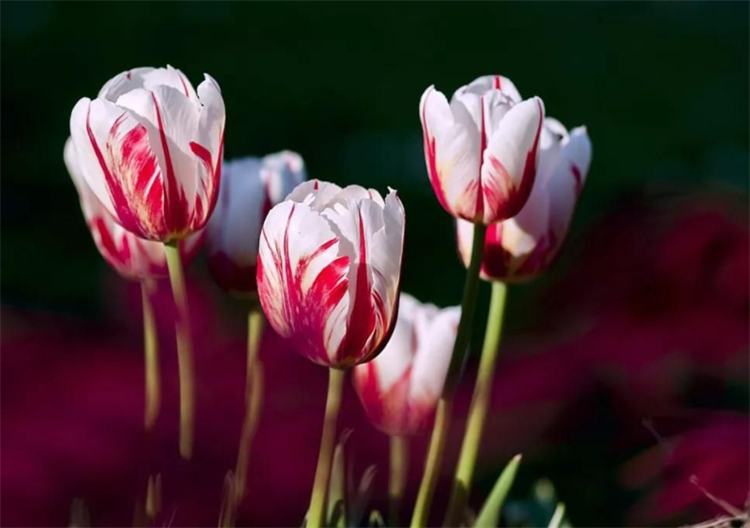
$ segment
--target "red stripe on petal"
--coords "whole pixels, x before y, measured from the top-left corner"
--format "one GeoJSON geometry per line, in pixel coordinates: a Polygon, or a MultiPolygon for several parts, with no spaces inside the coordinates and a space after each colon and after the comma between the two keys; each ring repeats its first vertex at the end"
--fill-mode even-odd
{"type": "Polygon", "coordinates": [[[432,91],[426,97],[422,110],[423,138],[425,156],[426,160],[429,178],[437,198],[442,207],[451,214],[454,214],[449,206],[442,186],[436,164],[436,149],[435,138],[431,136],[428,127],[426,117],[426,111],[427,103],[432,91]]]}
{"type": "MultiPolygon", "coordinates": [[[[480,127],[480,148],[478,170],[477,182],[482,182],[481,174],[484,155],[487,148],[487,137],[485,117],[485,111],[484,96],[480,96],[480,118],[481,122],[480,127]]],[[[474,221],[480,221],[483,219],[484,205],[484,190],[478,188],[476,192],[476,200],[474,216],[474,221]]]]}
{"type": "Polygon", "coordinates": [[[358,208],[359,230],[359,260],[356,264],[356,285],[352,293],[351,307],[346,334],[337,353],[339,360],[345,364],[354,364],[364,361],[370,352],[367,348],[376,326],[375,313],[373,305],[372,290],[370,279],[364,223],[360,210],[358,208]]]}
{"type": "MultiPolygon", "coordinates": [[[[128,200],[126,196],[126,191],[123,187],[123,181],[119,178],[115,177],[105,159],[92,130],[90,123],[91,104],[89,103],[86,119],[86,131],[91,145],[104,176],[108,191],[119,223],[126,229],[145,238],[148,234],[144,229],[141,221],[132,209],[132,205],[128,200]]],[[[126,114],[122,114],[115,122],[110,132],[110,138],[112,135],[112,130],[116,130],[117,125],[126,114]]]]}
{"type": "Polygon", "coordinates": [[[182,74],[180,73],[178,73],[183,89],[184,95],[187,97],[189,97],[188,89],[184,78],[182,74]]]}
{"type": "Polygon", "coordinates": [[[166,185],[164,195],[165,199],[164,212],[166,227],[170,235],[182,235],[188,229],[190,209],[184,191],[179,188],[171,158],[168,142],[164,128],[160,108],[156,96],[152,92],[152,97],[155,108],[159,133],[164,156],[166,173],[166,185]]]}
{"type": "Polygon", "coordinates": [[[501,77],[496,75],[495,77],[494,75],[494,88],[498,90],[501,90],[501,77]]]}
{"type": "Polygon", "coordinates": [[[576,164],[572,163],[571,162],[570,167],[571,171],[575,180],[575,191],[577,196],[581,194],[583,183],[582,176],[581,172],[579,168],[576,164]]]}

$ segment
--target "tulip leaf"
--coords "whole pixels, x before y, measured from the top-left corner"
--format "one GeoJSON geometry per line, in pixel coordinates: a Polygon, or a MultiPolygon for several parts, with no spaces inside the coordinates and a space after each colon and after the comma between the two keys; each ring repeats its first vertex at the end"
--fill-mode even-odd
{"type": "Polygon", "coordinates": [[[349,526],[360,526],[364,517],[366,511],[373,485],[374,478],[377,472],[375,465],[370,465],[363,474],[358,487],[354,492],[354,496],[350,502],[351,506],[349,516],[349,526]]]}
{"type": "Polygon", "coordinates": [[[489,496],[483,506],[474,524],[474,528],[493,528],[498,526],[501,511],[505,500],[516,475],[521,458],[521,454],[514,456],[502,472],[499,477],[489,496]]]}
{"type": "Polygon", "coordinates": [[[548,526],[548,528],[560,528],[562,522],[564,517],[565,511],[565,504],[560,501],[557,506],[548,526]]]}
{"type": "Polygon", "coordinates": [[[343,443],[339,443],[336,447],[334,453],[328,491],[328,507],[327,514],[329,521],[328,526],[339,528],[337,523],[341,522],[341,527],[344,527],[346,515],[345,492],[344,450],[343,443]],[[338,517],[334,520],[334,516],[338,517]]]}
{"type": "Polygon", "coordinates": [[[368,522],[368,527],[373,528],[384,528],[386,525],[385,521],[381,513],[377,510],[373,510],[370,514],[368,522]]]}

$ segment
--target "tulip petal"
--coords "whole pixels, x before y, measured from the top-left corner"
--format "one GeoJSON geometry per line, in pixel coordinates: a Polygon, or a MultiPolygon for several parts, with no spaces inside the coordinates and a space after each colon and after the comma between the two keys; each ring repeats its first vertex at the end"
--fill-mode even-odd
{"type": "Polygon", "coordinates": [[[409,397],[413,405],[424,405],[429,408],[433,408],[442,393],[451,359],[461,311],[459,307],[455,307],[438,310],[434,306],[432,310],[421,310],[414,322],[414,328],[417,338],[418,347],[413,365],[412,380],[409,397]]]}
{"type": "Polygon", "coordinates": [[[513,216],[519,212],[531,192],[537,168],[540,137],[544,115],[544,109],[541,99],[536,97],[513,106],[502,119],[490,138],[484,155],[482,169],[482,190],[484,197],[484,222],[490,224],[513,216]]]}
{"type": "Polygon", "coordinates": [[[298,351],[316,363],[329,365],[331,356],[338,350],[342,337],[341,329],[345,328],[348,305],[346,295],[349,258],[340,252],[339,240],[332,230],[329,223],[318,213],[305,204],[286,201],[273,208],[267,217],[261,235],[257,268],[257,279],[259,296],[265,313],[274,329],[281,335],[291,339],[298,351]]]}
{"type": "Polygon", "coordinates": [[[164,232],[161,174],[155,153],[151,149],[146,127],[127,110],[101,99],[93,100],[83,99],[76,105],[71,116],[71,134],[81,161],[81,169],[88,185],[107,210],[126,229],[145,238],[164,232]]]}
{"type": "Polygon", "coordinates": [[[145,83],[144,76],[156,69],[151,67],[139,67],[120,73],[108,81],[100,90],[98,94],[98,98],[106,99],[111,102],[116,102],[120,96],[134,89],[143,88],[145,83]]]}
{"type": "Polygon", "coordinates": [[[190,82],[180,70],[169,65],[165,68],[156,68],[142,74],[143,82],[143,87],[150,91],[154,91],[158,86],[167,86],[173,88],[183,95],[194,104],[198,104],[198,95],[190,82]]]}
{"type": "Polygon", "coordinates": [[[260,176],[262,163],[260,159],[251,157],[224,163],[223,172],[223,180],[215,209],[208,225],[209,251],[212,255],[220,251],[236,264],[240,266],[255,266],[258,243],[263,220],[270,207],[264,211],[268,199],[266,187],[260,176]]]}
{"type": "Polygon", "coordinates": [[[515,103],[520,103],[522,99],[519,92],[513,82],[507,77],[499,75],[482,76],[476,79],[469,84],[460,88],[455,92],[453,97],[459,96],[468,93],[473,93],[477,95],[482,95],[491,90],[499,90],[508,97],[515,103]]]}
{"type": "Polygon", "coordinates": [[[444,95],[430,86],[423,95],[420,104],[420,113],[424,134],[424,146],[426,161],[431,183],[441,205],[452,215],[473,220],[476,215],[477,202],[479,190],[480,145],[478,139],[478,132],[471,109],[460,103],[456,105],[449,105],[444,95]]]}
{"type": "Polygon", "coordinates": [[[563,146],[559,161],[550,175],[548,185],[551,198],[550,209],[550,223],[560,242],[565,238],[579,196],[582,190],[590,166],[592,147],[585,127],[579,127],[571,131],[567,143],[563,146]]]}

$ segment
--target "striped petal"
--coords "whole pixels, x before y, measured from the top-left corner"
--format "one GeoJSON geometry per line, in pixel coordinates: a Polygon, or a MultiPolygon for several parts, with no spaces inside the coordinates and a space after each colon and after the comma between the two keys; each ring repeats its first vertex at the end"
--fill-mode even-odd
{"type": "Polygon", "coordinates": [[[424,150],[429,177],[439,202],[448,213],[461,218],[474,219],[479,185],[480,141],[478,128],[473,124],[472,107],[461,104],[451,106],[441,92],[437,91],[431,86],[423,94],[420,104],[420,113],[423,129],[424,150]]]}
{"type": "Polygon", "coordinates": [[[456,335],[460,308],[439,309],[433,305],[423,304],[407,294],[401,294],[401,305],[393,336],[381,354],[372,361],[355,367],[353,373],[355,388],[371,422],[382,431],[392,435],[411,435],[423,430],[429,425],[444,385],[456,335]]]}
{"type": "Polygon", "coordinates": [[[320,364],[342,368],[366,361],[378,354],[392,332],[392,320],[396,313],[403,245],[404,214],[401,204],[393,191],[385,201],[374,191],[354,186],[343,189],[312,180],[301,185],[291,193],[286,201],[273,208],[266,219],[261,237],[257,275],[260,298],[269,320],[278,333],[293,340],[300,353],[320,364]]]}
{"type": "MultiPolygon", "coordinates": [[[[584,127],[577,128],[570,133],[556,120],[546,119],[542,136],[539,169],[529,198],[519,213],[512,218],[489,226],[486,234],[481,272],[482,279],[515,282],[531,279],[547,269],[554,260],[566,236],[579,194],[589,168],[591,155],[591,145],[584,127]]],[[[465,265],[469,263],[474,225],[459,219],[456,224],[458,248],[465,265]]]]}
{"type": "Polygon", "coordinates": [[[539,148],[539,143],[544,115],[544,109],[541,99],[535,97],[512,107],[498,123],[489,140],[483,156],[482,173],[482,188],[484,199],[484,224],[490,224],[514,216],[519,212],[528,198],[532,188],[537,168],[539,148]]]}
{"type": "MultiPolygon", "coordinates": [[[[122,276],[129,279],[138,280],[166,277],[168,272],[163,244],[138,237],[121,227],[107,211],[96,197],[84,179],[78,157],[71,139],[69,137],[64,150],[64,161],[78,192],[82,210],[96,247],[107,263],[122,276]]],[[[180,243],[180,248],[183,260],[187,265],[195,257],[202,241],[202,233],[198,232],[180,243]]]]}
{"type": "Polygon", "coordinates": [[[224,107],[217,82],[207,79],[199,88],[197,93],[181,72],[169,66],[161,69],[139,68],[122,73],[106,83],[96,100],[81,99],[71,114],[71,135],[81,158],[84,176],[96,195],[121,226],[141,237],[159,241],[181,239],[204,227],[215,205],[219,183],[223,145],[224,107]]]}
{"type": "Polygon", "coordinates": [[[208,238],[209,268],[213,277],[224,290],[239,294],[246,294],[255,290],[256,262],[261,229],[265,217],[273,206],[280,202],[305,176],[303,159],[295,153],[286,151],[261,158],[249,157],[223,163],[223,180],[218,201],[208,225],[208,238]]]}
{"type": "Polygon", "coordinates": [[[493,90],[498,90],[511,99],[513,102],[518,103],[522,101],[521,96],[514,83],[507,77],[499,75],[486,75],[476,79],[469,84],[460,88],[454,93],[454,97],[469,93],[473,93],[477,95],[481,95],[493,90]]]}
{"type": "Polygon", "coordinates": [[[430,86],[423,95],[420,104],[420,115],[423,127],[425,156],[430,180],[440,203],[454,217],[488,225],[511,217],[518,213],[530,194],[538,162],[539,142],[544,114],[543,102],[538,98],[522,101],[512,82],[500,76],[485,76],[456,91],[449,105],[444,95],[430,86]],[[501,88],[505,81],[506,89],[501,88]]]}
{"type": "Polygon", "coordinates": [[[143,238],[157,239],[167,234],[163,213],[164,201],[160,167],[149,140],[147,128],[127,110],[101,99],[94,100],[82,99],[75,107],[71,116],[71,136],[78,154],[84,179],[107,211],[126,229],[143,238]]]}

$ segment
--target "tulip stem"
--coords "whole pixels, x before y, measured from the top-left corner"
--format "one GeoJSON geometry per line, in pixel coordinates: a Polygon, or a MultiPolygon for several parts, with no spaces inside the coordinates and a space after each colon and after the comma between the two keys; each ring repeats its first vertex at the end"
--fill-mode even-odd
{"type": "Polygon", "coordinates": [[[236,483],[234,489],[236,497],[235,504],[239,504],[246,492],[248,466],[251,447],[257,429],[263,402],[263,365],[259,358],[260,345],[264,324],[264,315],[257,302],[254,302],[249,310],[248,319],[248,330],[245,403],[246,414],[243,424],[235,473],[236,483]]]}
{"type": "Polygon", "coordinates": [[[156,286],[153,279],[143,279],[141,285],[143,315],[145,367],[145,405],[144,426],[146,431],[151,431],[158,417],[160,410],[160,379],[159,356],[157,332],[151,300],[151,296],[156,286]]]}
{"type": "Polygon", "coordinates": [[[445,386],[443,392],[444,398],[452,393],[460,378],[467,358],[471,337],[479,284],[479,277],[484,251],[484,244],[487,227],[482,224],[475,224],[473,238],[471,258],[467,269],[461,308],[461,314],[445,386]]]}
{"type": "Polygon", "coordinates": [[[408,470],[408,438],[394,435],[390,437],[390,460],[389,483],[388,496],[389,494],[389,526],[394,527],[400,526],[399,515],[400,507],[405,487],[408,470]]]}
{"type": "Polygon", "coordinates": [[[432,498],[436,485],[449,425],[453,389],[458,382],[466,360],[471,334],[479,284],[479,278],[484,251],[485,236],[487,228],[484,224],[475,224],[474,228],[471,258],[466,274],[460,318],[445,387],[437,409],[424,472],[411,524],[411,528],[420,528],[426,525],[432,498]]]}
{"type": "Polygon", "coordinates": [[[480,364],[469,413],[466,431],[463,441],[444,526],[449,527],[460,525],[468,499],[485,421],[488,412],[493,376],[501,338],[507,294],[507,286],[501,282],[493,282],[491,301],[480,364]]]}
{"type": "Polygon", "coordinates": [[[329,381],[324,424],[311,501],[307,519],[307,528],[320,528],[325,524],[326,497],[331,469],[332,457],[334,449],[336,426],[341,400],[345,371],[337,369],[329,368],[329,381]]]}
{"type": "Polygon", "coordinates": [[[195,388],[190,318],[188,307],[186,289],[178,243],[178,242],[165,243],[165,250],[174,300],[176,305],[177,313],[175,324],[177,345],[180,399],[180,433],[179,450],[182,457],[189,460],[192,456],[193,442],[195,388]]]}
{"type": "Polygon", "coordinates": [[[444,397],[439,400],[436,412],[435,420],[425,465],[425,470],[420,487],[411,522],[411,528],[421,528],[426,526],[428,519],[432,498],[436,485],[443,452],[445,445],[450,418],[450,412],[452,404],[451,400],[444,397]]]}

